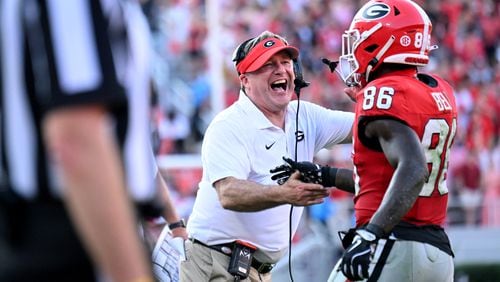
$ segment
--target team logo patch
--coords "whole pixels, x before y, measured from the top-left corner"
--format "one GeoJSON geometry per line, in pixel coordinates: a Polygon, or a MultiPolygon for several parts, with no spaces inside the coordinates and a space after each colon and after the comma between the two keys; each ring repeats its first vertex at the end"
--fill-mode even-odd
{"type": "Polygon", "coordinates": [[[264,43],[265,48],[266,47],[270,47],[274,45],[276,43],[274,41],[270,40],[264,43]]]}
{"type": "Polygon", "coordinates": [[[389,14],[391,8],[387,5],[382,3],[377,3],[369,6],[363,11],[361,16],[365,19],[369,20],[373,20],[382,18],[389,14]]]}
{"type": "Polygon", "coordinates": [[[298,142],[302,142],[300,141],[304,140],[305,136],[304,137],[304,132],[299,130],[300,131],[296,131],[295,133],[296,137],[296,141],[298,142]]]}
{"type": "Polygon", "coordinates": [[[400,44],[405,47],[409,46],[411,43],[411,38],[409,36],[405,35],[400,38],[400,44]]]}

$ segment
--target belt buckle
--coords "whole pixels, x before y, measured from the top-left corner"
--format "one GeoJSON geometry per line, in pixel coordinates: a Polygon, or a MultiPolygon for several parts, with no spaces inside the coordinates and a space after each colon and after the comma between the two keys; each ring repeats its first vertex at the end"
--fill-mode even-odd
{"type": "Polygon", "coordinates": [[[268,263],[260,263],[262,264],[258,267],[257,272],[262,273],[267,273],[271,271],[274,266],[274,264],[268,263]]]}

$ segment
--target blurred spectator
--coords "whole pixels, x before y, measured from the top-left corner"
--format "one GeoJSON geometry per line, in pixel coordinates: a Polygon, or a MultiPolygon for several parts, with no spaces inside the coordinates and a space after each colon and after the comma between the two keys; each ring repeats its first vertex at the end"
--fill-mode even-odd
{"type": "Polygon", "coordinates": [[[163,118],[161,119],[158,130],[159,136],[161,140],[159,154],[177,153],[181,153],[185,152],[185,141],[190,132],[190,122],[188,118],[181,113],[174,109],[169,109],[163,118]]]}
{"type": "Polygon", "coordinates": [[[500,167],[492,165],[486,172],[484,179],[484,185],[485,191],[483,201],[482,218],[482,222],[483,226],[493,226],[500,227],[500,167]]]}
{"type": "Polygon", "coordinates": [[[180,217],[188,220],[191,213],[196,195],[197,185],[201,178],[202,171],[200,167],[199,169],[181,169],[163,170],[162,174],[167,181],[168,185],[171,189],[171,197],[173,202],[180,217]]]}
{"type": "Polygon", "coordinates": [[[496,146],[496,147],[493,151],[491,162],[485,174],[484,179],[484,185],[485,191],[483,201],[482,219],[483,225],[500,227],[500,146],[496,146]]]}
{"type": "Polygon", "coordinates": [[[465,213],[465,224],[471,226],[478,224],[478,214],[483,198],[483,192],[481,186],[481,174],[478,157],[473,150],[468,150],[464,161],[457,167],[456,167],[454,172],[455,178],[454,180],[455,188],[458,191],[460,202],[464,209],[465,213]]]}

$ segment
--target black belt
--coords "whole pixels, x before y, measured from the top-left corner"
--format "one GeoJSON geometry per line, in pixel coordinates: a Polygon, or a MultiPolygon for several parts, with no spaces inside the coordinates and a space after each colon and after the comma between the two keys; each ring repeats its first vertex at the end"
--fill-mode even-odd
{"type": "MultiPolygon", "coordinates": [[[[228,256],[230,256],[234,245],[234,243],[229,243],[213,245],[208,245],[196,239],[192,238],[190,240],[194,243],[196,243],[208,248],[215,250],[219,252],[228,256]]],[[[251,266],[259,272],[259,273],[264,274],[269,273],[273,268],[275,264],[269,263],[263,263],[259,261],[254,258],[252,258],[251,266]]]]}

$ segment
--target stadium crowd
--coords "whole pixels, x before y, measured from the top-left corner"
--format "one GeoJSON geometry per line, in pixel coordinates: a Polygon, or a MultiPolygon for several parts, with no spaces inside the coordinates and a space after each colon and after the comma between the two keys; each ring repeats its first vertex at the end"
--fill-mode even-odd
{"type": "MultiPolygon", "coordinates": [[[[284,35],[290,42],[301,50],[300,56],[305,72],[305,77],[312,85],[303,91],[301,99],[312,101],[332,109],[353,110],[353,104],[343,92],[344,85],[340,79],[321,62],[321,58],[337,59],[341,50],[341,35],[348,27],[353,14],[364,2],[343,0],[332,1],[312,0],[225,0],[213,1],[191,0],[148,0],[143,5],[154,33],[154,42],[157,53],[154,87],[158,100],[153,115],[158,141],[157,154],[198,153],[204,130],[215,113],[210,107],[211,83],[208,71],[207,39],[208,34],[207,7],[208,3],[218,6],[221,27],[218,44],[223,52],[225,80],[225,107],[237,100],[239,85],[231,55],[237,43],[254,36],[266,29],[284,35]]],[[[429,14],[433,23],[433,43],[440,47],[431,53],[434,63],[422,70],[437,73],[449,81],[455,88],[459,114],[458,126],[454,147],[451,153],[447,179],[450,190],[448,225],[458,224],[490,226],[500,226],[500,45],[500,2],[493,0],[454,0],[432,1],[417,1],[429,14]]],[[[190,171],[178,170],[164,171],[171,189],[176,192],[181,215],[188,217],[201,175],[201,168],[190,171]]],[[[326,223],[351,207],[345,201],[349,197],[339,192],[332,195],[332,201],[327,201],[323,206],[311,210],[310,217],[326,223]]],[[[317,156],[317,162],[348,168],[351,164],[351,146],[347,145],[322,152],[317,156]]]]}

